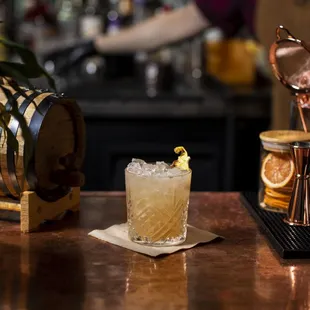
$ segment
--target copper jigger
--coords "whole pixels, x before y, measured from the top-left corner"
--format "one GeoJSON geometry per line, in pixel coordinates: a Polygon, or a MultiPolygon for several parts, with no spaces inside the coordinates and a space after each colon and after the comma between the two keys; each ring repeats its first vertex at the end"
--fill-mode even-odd
{"type": "Polygon", "coordinates": [[[288,209],[287,217],[283,220],[290,225],[310,226],[310,142],[295,142],[290,144],[291,151],[293,158],[295,166],[295,178],[291,197],[288,209]]]}

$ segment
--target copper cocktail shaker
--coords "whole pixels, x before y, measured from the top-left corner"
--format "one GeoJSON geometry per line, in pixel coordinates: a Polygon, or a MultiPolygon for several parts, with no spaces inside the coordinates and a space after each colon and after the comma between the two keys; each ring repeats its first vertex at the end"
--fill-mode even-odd
{"type": "Polygon", "coordinates": [[[276,28],[276,37],[277,39],[272,45],[269,52],[269,59],[273,73],[276,77],[284,86],[290,90],[295,99],[292,106],[292,111],[296,110],[298,115],[291,115],[291,129],[297,129],[294,120],[298,119],[301,124],[302,129],[306,132],[309,132],[310,122],[310,61],[310,45],[307,43],[294,37],[289,30],[282,26],[276,28]]]}

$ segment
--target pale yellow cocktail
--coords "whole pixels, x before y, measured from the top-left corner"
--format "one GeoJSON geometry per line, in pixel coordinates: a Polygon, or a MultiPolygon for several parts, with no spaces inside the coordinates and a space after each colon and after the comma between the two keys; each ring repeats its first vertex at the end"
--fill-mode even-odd
{"type": "Polygon", "coordinates": [[[182,170],[176,167],[172,167],[162,162],[158,162],[154,164],[148,164],[141,160],[133,160],[128,166],[125,171],[126,189],[127,211],[129,237],[132,241],[148,245],[165,246],[179,244],[185,242],[187,231],[187,221],[191,179],[192,174],[191,170],[182,170]]]}

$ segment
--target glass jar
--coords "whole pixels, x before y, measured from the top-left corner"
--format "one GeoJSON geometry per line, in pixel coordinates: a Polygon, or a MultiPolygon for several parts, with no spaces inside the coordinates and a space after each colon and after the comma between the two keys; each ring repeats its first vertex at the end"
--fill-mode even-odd
{"type": "Polygon", "coordinates": [[[259,205],[264,209],[270,211],[286,213],[287,211],[293,187],[293,183],[295,175],[294,163],[291,155],[289,143],[296,141],[306,141],[310,140],[310,133],[306,133],[302,131],[294,130],[272,130],[263,132],[260,135],[261,145],[259,195],[258,194],[259,205]]]}

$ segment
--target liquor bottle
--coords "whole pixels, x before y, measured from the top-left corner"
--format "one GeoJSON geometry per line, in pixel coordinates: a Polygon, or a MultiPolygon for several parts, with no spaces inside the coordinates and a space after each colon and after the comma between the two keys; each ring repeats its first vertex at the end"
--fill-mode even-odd
{"type": "MultiPolygon", "coordinates": [[[[5,38],[6,34],[6,11],[5,2],[4,0],[0,0],[0,38],[5,38]]],[[[5,47],[3,46],[5,45],[0,44],[0,61],[6,60],[7,56],[7,52],[5,47]]]]}
{"type": "Polygon", "coordinates": [[[64,39],[65,43],[69,43],[70,41],[75,39],[79,34],[79,18],[81,13],[82,7],[82,0],[59,0],[57,8],[58,13],[57,16],[61,31],[60,30],[60,35],[58,39],[64,39]]]}
{"type": "Polygon", "coordinates": [[[146,7],[146,0],[134,0],[133,5],[133,23],[135,24],[139,23],[145,19],[146,19],[147,12],[146,7]]]}
{"type": "Polygon", "coordinates": [[[118,6],[118,10],[120,17],[121,23],[121,27],[126,27],[132,24],[133,20],[133,4],[132,0],[119,0],[118,6]]]}
{"type": "Polygon", "coordinates": [[[25,3],[25,9],[22,17],[22,21],[19,23],[19,41],[23,44],[32,49],[37,53],[40,53],[40,51],[47,41],[59,34],[59,26],[56,13],[52,5],[42,0],[27,0],[25,3]]]}
{"type": "MultiPolygon", "coordinates": [[[[147,52],[142,50],[143,51],[137,51],[134,56],[137,75],[139,79],[144,79],[145,77],[145,72],[148,56],[147,52]]],[[[133,24],[137,24],[146,19],[146,1],[144,0],[134,0],[133,13],[133,24]]]]}
{"type": "Polygon", "coordinates": [[[101,13],[100,8],[99,1],[97,0],[88,0],[86,4],[84,12],[80,18],[80,36],[83,38],[93,38],[99,34],[103,32],[103,17],[101,13]]]}
{"type": "MultiPolygon", "coordinates": [[[[167,45],[166,45],[161,48],[160,47],[159,53],[160,61],[165,65],[171,65],[172,61],[172,52],[173,52],[171,47],[167,45]]],[[[166,5],[159,9],[156,14],[166,14],[166,13],[171,11],[172,9],[170,6],[166,5]]]]}
{"type": "Polygon", "coordinates": [[[109,10],[106,16],[106,33],[109,35],[114,35],[118,33],[121,27],[121,23],[120,16],[118,9],[118,1],[112,0],[110,0],[109,3],[109,10]]]}
{"type": "Polygon", "coordinates": [[[43,21],[44,25],[44,30],[47,36],[58,34],[58,24],[57,15],[52,4],[42,0],[27,0],[28,4],[25,7],[24,17],[24,21],[29,22],[36,24],[37,20],[40,19],[43,21]]]}
{"type": "MultiPolygon", "coordinates": [[[[128,54],[122,54],[119,53],[115,54],[105,55],[105,76],[107,79],[111,79],[125,77],[132,77],[134,73],[133,59],[132,55],[128,54]]],[[[120,12],[120,0],[109,0],[109,10],[106,16],[106,31],[107,35],[114,35],[119,32],[122,27],[124,27],[123,21],[120,12]]],[[[127,13],[123,6],[123,9],[122,13],[125,14],[127,13]]]]}
{"type": "MultiPolygon", "coordinates": [[[[145,64],[145,76],[144,74],[147,95],[152,97],[156,96],[160,92],[168,92],[172,90],[174,85],[175,78],[174,73],[174,69],[172,65],[172,54],[173,50],[169,46],[165,45],[156,51],[149,54],[145,64]]],[[[163,14],[171,10],[168,6],[165,6],[156,10],[156,15],[163,14]]]]}

